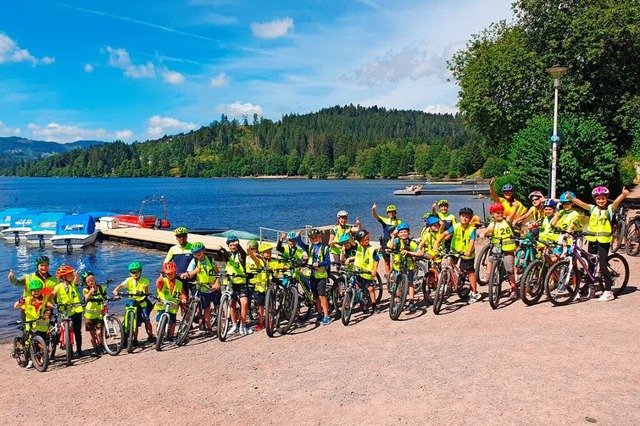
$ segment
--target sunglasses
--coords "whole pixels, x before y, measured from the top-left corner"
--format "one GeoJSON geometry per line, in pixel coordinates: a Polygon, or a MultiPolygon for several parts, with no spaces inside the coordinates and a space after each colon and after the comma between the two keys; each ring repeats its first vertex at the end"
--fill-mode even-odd
{"type": "Polygon", "coordinates": [[[178,234],[180,235],[176,235],[176,238],[187,238],[187,234],[178,234]]]}
{"type": "Polygon", "coordinates": [[[130,273],[136,275],[136,274],[140,274],[141,272],[141,270],[137,269],[133,270],[131,270],[130,273]]]}

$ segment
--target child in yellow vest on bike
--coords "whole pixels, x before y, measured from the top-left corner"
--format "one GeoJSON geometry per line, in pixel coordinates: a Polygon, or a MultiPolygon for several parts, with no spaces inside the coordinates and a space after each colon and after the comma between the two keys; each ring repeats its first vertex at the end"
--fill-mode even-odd
{"type": "MultiPolygon", "coordinates": [[[[144,294],[149,292],[149,279],[141,276],[142,272],[142,267],[141,263],[137,261],[133,261],[128,265],[128,269],[130,276],[114,288],[113,292],[114,298],[124,287],[129,295],[138,295],[132,297],[128,303],[134,303],[137,307],[137,324],[144,323],[146,332],[148,336],[147,342],[151,343],[155,342],[153,331],[149,315],[152,307],[144,294]]],[[[138,344],[137,334],[134,338],[134,345],[138,344]]]]}
{"type": "Polygon", "coordinates": [[[162,314],[164,313],[164,302],[168,301],[172,304],[169,310],[169,329],[167,339],[173,342],[175,341],[174,334],[176,323],[176,317],[178,306],[180,303],[186,304],[186,296],[183,292],[183,282],[177,279],[177,265],[173,262],[163,263],[162,273],[156,281],[156,285],[159,302],[156,306],[157,312],[156,322],[158,323],[162,314]]]}
{"type": "MultiPolygon", "coordinates": [[[[25,326],[25,330],[34,329],[34,334],[46,339],[49,325],[49,320],[50,312],[53,307],[51,303],[47,301],[43,293],[44,283],[39,279],[33,279],[29,281],[27,289],[29,295],[21,298],[14,303],[14,308],[21,309],[24,313],[26,322],[36,321],[25,326]]],[[[26,368],[31,368],[33,365],[31,360],[29,360],[26,368]]]]}
{"type": "Polygon", "coordinates": [[[90,356],[97,357],[102,353],[103,340],[102,339],[103,317],[103,313],[106,294],[106,286],[97,284],[94,273],[90,271],[85,271],[82,275],[82,281],[87,286],[83,290],[83,296],[86,303],[84,314],[85,320],[85,329],[89,332],[93,349],[90,356]]]}
{"type": "Polygon", "coordinates": [[[52,293],[52,297],[59,306],[59,311],[66,312],[71,319],[73,324],[73,331],[76,344],[76,357],[83,357],[82,346],[82,316],[83,308],[80,301],[80,297],[76,285],[78,278],[77,273],[71,266],[63,265],[56,270],[56,275],[60,282],[55,286],[52,293]]]}
{"type": "MultiPolygon", "coordinates": [[[[502,203],[495,202],[490,205],[489,210],[493,220],[489,224],[482,236],[484,237],[491,236],[491,243],[495,245],[498,244],[501,246],[503,255],[503,262],[511,289],[510,299],[518,299],[518,289],[515,281],[514,266],[514,256],[516,248],[515,233],[511,224],[511,220],[516,216],[518,210],[514,209],[511,211],[509,219],[504,218],[505,208],[502,203]]],[[[491,271],[493,264],[493,259],[491,256],[487,262],[487,270],[491,271]]]]}
{"type": "Polygon", "coordinates": [[[377,301],[374,287],[379,263],[381,257],[376,249],[370,246],[370,234],[366,229],[362,229],[355,234],[357,243],[354,254],[345,260],[345,264],[348,265],[352,263],[358,268],[365,271],[357,276],[358,283],[368,291],[371,302],[371,308],[373,313],[378,313],[381,311],[377,307],[377,301]]]}
{"type": "Polygon", "coordinates": [[[419,256],[423,256],[423,251],[419,250],[417,243],[410,239],[410,228],[407,222],[401,222],[391,234],[392,238],[388,242],[387,247],[392,250],[396,249],[400,251],[400,254],[393,254],[393,272],[399,272],[404,259],[406,257],[408,285],[408,307],[409,313],[415,313],[417,309],[415,302],[415,288],[413,283],[415,266],[415,262],[411,254],[419,256]]]}

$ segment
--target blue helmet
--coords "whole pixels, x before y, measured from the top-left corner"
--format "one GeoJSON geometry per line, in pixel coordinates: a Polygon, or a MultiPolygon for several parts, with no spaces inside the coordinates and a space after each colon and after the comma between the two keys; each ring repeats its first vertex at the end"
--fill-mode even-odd
{"type": "Polygon", "coordinates": [[[237,242],[239,241],[238,237],[234,235],[231,235],[227,237],[226,244],[228,245],[233,242],[237,242]]]}
{"type": "Polygon", "coordinates": [[[501,190],[503,193],[509,191],[513,191],[513,189],[514,189],[512,184],[506,184],[502,186],[501,190]]]}
{"type": "Polygon", "coordinates": [[[426,225],[429,226],[435,225],[439,223],[439,219],[437,216],[433,215],[430,215],[425,218],[426,225]]]}
{"type": "Polygon", "coordinates": [[[349,242],[350,240],[349,235],[346,233],[345,233],[338,239],[337,243],[340,244],[344,244],[349,242]]]}
{"type": "Polygon", "coordinates": [[[543,207],[550,207],[555,208],[557,204],[555,200],[553,199],[546,199],[543,203],[543,207]]]}
{"type": "Polygon", "coordinates": [[[397,225],[396,229],[398,232],[404,230],[410,230],[409,224],[405,222],[401,222],[401,223],[397,225]]]}
{"type": "Polygon", "coordinates": [[[570,191],[567,191],[560,196],[559,201],[562,203],[566,203],[571,202],[571,199],[576,197],[574,193],[570,191]],[[571,198],[568,197],[570,196],[571,198]]]}
{"type": "Polygon", "coordinates": [[[297,240],[297,233],[294,231],[292,231],[287,234],[287,239],[290,240],[297,240]]]}

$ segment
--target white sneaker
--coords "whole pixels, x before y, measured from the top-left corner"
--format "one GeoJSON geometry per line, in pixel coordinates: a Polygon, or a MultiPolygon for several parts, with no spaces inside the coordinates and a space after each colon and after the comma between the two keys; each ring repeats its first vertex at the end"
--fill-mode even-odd
{"type": "Polygon", "coordinates": [[[602,302],[611,301],[615,299],[615,298],[612,292],[610,291],[604,291],[601,296],[597,299],[597,301],[602,302]]]}
{"type": "Polygon", "coordinates": [[[237,325],[234,324],[230,329],[228,333],[229,334],[236,334],[238,332],[238,328],[237,325]]]}
{"type": "Polygon", "coordinates": [[[30,369],[28,368],[33,368],[33,364],[32,360],[29,360],[28,363],[25,368],[30,369]]]}
{"type": "Polygon", "coordinates": [[[247,327],[245,324],[244,329],[244,334],[248,335],[253,333],[253,329],[251,327],[247,327]]]}

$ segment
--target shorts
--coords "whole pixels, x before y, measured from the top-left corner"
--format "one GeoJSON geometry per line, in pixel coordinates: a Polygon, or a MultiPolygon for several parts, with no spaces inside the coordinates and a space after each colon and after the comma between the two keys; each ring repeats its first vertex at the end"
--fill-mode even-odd
{"type": "MultiPolygon", "coordinates": [[[[169,324],[174,324],[177,322],[176,317],[176,313],[169,313],[169,324]]],[[[156,322],[159,322],[161,317],[164,312],[164,310],[159,310],[157,315],[156,318],[156,322]]]]}
{"type": "Polygon", "coordinates": [[[221,290],[207,293],[200,293],[200,306],[202,310],[204,310],[210,307],[212,303],[216,307],[220,306],[221,294],[221,290]]]}
{"type": "MultiPolygon", "coordinates": [[[[412,285],[414,280],[414,271],[412,270],[408,270],[406,273],[408,279],[408,283],[412,285]]],[[[396,276],[395,274],[396,278],[399,273],[400,272],[395,270],[392,272],[396,274],[396,276]]]]}
{"type": "Polygon", "coordinates": [[[103,324],[103,320],[98,318],[91,319],[85,318],[85,330],[87,331],[102,330],[103,324]]]}
{"type": "Polygon", "coordinates": [[[365,279],[357,275],[356,280],[357,284],[359,285],[361,289],[366,290],[370,287],[375,287],[376,283],[372,280],[365,279]]]}
{"type": "Polygon", "coordinates": [[[513,273],[514,271],[514,254],[513,250],[508,252],[503,252],[503,264],[507,273],[513,273]]]}
{"type": "Polygon", "coordinates": [[[460,262],[459,267],[461,271],[466,272],[475,272],[475,270],[474,259],[461,259],[460,262]]]}
{"type": "Polygon", "coordinates": [[[240,298],[247,298],[249,294],[249,291],[247,285],[243,284],[233,284],[232,287],[234,293],[240,298]]]}
{"type": "Polygon", "coordinates": [[[326,296],[326,292],[327,278],[318,278],[311,276],[310,282],[311,290],[315,298],[320,296],[324,297],[326,296]]]}
{"type": "Polygon", "coordinates": [[[255,290],[254,294],[257,301],[258,306],[262,306],[261,307],[265,306],[266,292],[256,291],[255,290]]]}

